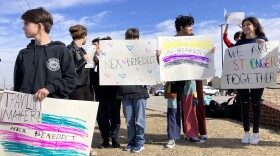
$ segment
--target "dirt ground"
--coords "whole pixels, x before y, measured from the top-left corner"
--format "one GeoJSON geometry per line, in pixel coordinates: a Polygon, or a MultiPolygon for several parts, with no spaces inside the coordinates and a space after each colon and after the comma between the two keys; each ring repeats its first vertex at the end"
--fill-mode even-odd
{"type": "Polygon", "coordinates": [[[138,153],[131,153],[126,151],[122,151],[122,148],[127,145],[125,120],[122,114],[122,121],[119,140],[122,147],[115,149],[111,147],[104,149],[98,149],[99,145],[102,141],[98,127],[96,125],[92,147],[96,150],[98,155],[103,156],[117,156],[132,155],[155,156],[177,156],[181,155],[202,156],[217,156],[240,155],[245,156],[264,155],[266,156],[271,155],[275,156],[280,155],[280,131],[267,129],[265,127],[261,127],[260,132],[260,136],[261,140],[258,145],[245,145],[240,142],[243,135],[243,131],[242,124],[237,121],[225,119],[219,119],[207,118],[207,127],[209,138],[206,143],[202,144],[186,143],[183,139],[183,135],[181,135],[181,140],[176,140],[176,145],[173,149],[169,149],[163,148],[167,141],[167,132],[166,127],[167,123],[166,118],[166,114],[161,112],[150,110],[146,110],[146,125],[147,127],[145,137],[146,141],[145,145],[145,149],[138,153]]]}

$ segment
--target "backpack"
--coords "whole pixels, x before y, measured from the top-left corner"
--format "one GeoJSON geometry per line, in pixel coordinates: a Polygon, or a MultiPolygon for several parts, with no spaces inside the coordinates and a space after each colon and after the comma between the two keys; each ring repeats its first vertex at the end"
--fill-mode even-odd
{"type": "Polygon", "coordinates": [[[206,115],[207,117],[220,118],[226,118],[228,117],[227,106],[228,108],[228,103],[226,102],[224,102],[220,104],[216,101],[215,100],[211,100],[209,105],[206,105],[205,107],[206,111],[206,115]]]}
{"type": "Polygon", "coordinates": [[[211,100],[209,105],[205,105],[206,112],[206,116],[208,117],[217,118],[227,118],[234,119],[238,121],[242,121],[241,112],[241,102],[240,104],[238,93],[236,96],[228,99],[229,100],[220,104],[216,101],[215,100],[211,100]],[[233,104],[229,104],[231,100],[233,100],[233,104]]]}
{"type": "MultiPolygon", "coordinates": [[[[241,103],[239,97],[239,96],[237,93],[236,95],[233,99],[233,104],[229,105],[228,106],[228,116],[230,119],[234,119],[241,122],[242,121],[241,110],[241,103]]],[[[229,101],[231,100],[230,98],[229,101]]]]}

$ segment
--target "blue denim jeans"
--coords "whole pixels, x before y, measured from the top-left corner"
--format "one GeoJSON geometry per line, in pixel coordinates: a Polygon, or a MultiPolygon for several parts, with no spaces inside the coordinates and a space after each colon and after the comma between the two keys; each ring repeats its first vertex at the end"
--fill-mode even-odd
{"type": "Polygon", "coordinates": [[[144,145],[145,141],[144,136],[146,125],[145,119],[146,117],[145,113],[146,103],[146,99],[139,98],[141,99],[126,99],[122,100],[124,114],[126,118],[127,129],[128,141],[129,144],[140,145],[144,145]]]}

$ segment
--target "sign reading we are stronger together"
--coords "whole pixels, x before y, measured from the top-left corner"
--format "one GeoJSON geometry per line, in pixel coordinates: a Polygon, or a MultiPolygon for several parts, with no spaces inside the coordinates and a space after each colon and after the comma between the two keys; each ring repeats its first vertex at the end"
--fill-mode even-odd
{"type": "Polygon", "coordinates": [[[225,50],[225,61],[222,74],[222,80],[221,87],[224,89],[235,89],[258,88],[262,88],[276,85],[277,81],[278,59],[278,55],[279,41],[268,41],[270,42],[265,42],[261,44],[254,43],[250,44],[246,44],[231,48],[225,50]]]}

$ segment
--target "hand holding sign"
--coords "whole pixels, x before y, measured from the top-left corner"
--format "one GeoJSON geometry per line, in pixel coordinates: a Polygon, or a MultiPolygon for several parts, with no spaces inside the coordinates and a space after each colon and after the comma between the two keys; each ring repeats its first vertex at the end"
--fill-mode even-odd
{"type": "Polygon", "coordinates": [[[227,24],[236,24],[240,25],[238,24],[242,23],[243,18],[244,20],[245,13],[243,12],[236,12],[228,13],[225,9],[224,13],[225,19],[226,17],[227,24]]]}

